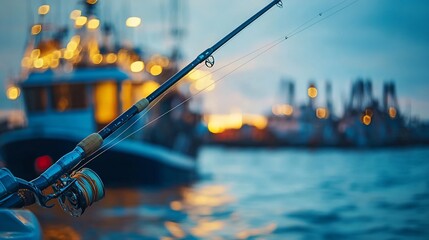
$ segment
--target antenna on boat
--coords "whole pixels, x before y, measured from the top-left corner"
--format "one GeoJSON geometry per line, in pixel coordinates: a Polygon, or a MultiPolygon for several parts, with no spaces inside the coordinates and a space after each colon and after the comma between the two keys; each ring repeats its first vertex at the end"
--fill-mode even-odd
{"type": "Polygon", "coordinates": [[[75,168],[88,157],[102,146],[103,141],[132,118],[143,110],[152,102],[160,96],[191,71],[198,65],[204,62],[207,67],[212,67],[215,63],[213,55],[218,49],[266,12],[274,6],[282,7],[282,0],[274,0],[215,44],[204,51],[200,54],[190,63],[165,82],[147,97],[140,100],[97,133],[93,133],[81,141],[73,150],[62,157],[38,177],[30,182],[15,177],[6,169],[0,169],[0,207],[20,207],[32,204],[37,201],[41,206],[50,207],[47,202],[54,198],[58,198],[61,206],[67,212],[74,216],[80,216],[88,206],[104,197],[104,186],[97,174],[90,169],[86,168],[78,170],[75,168]],[[51,185],[55,192],[49,195],[44,195],[42,191],[51,185]]]}

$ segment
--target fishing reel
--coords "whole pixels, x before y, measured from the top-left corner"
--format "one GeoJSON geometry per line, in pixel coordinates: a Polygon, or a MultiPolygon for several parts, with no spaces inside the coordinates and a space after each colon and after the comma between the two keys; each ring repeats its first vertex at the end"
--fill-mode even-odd
{"type": "Polygon", "coordinates": [[[105,194],[104,190],[104,186],[99,176],[92,170],[88,168],[83,168],[70,174],[63,175],[58,181],[52,185],[53,193],[46,195],[33,183],[13,176],[11,172],[5,168],[1,168],[0,171],[0,207],[10,199],[12,198],[14,193],[17,193],[19,197],[23,202],[23,206],[31,205],[36,202],[43,207],[50,208],[55,205],[48,205],[49,201],[55,198],[57,198],[63,210],[73,216],[77,217],[83,214],[86,208],[103,198],[105,194]]]}
{"type": "Polygon", "coordinates": [[[95,202],[99,201],[103,198],[105,194],[104,189],[104,185],[99,176],[92,170],[88,168],[84,168],[80,170],[75,172],[73,172],[70,176],[66,176],[60,179],[57,183],[52,186],[55,192],[59,193],[58,200],[63,210],[73,216],[77,217],[83,214],[86,208],[90,206],[95,202]]]}

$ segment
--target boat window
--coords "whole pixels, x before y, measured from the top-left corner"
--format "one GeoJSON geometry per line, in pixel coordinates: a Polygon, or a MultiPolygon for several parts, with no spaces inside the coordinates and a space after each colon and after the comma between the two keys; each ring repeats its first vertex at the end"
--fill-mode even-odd
{"type": "Polygon", "coordinates": [[[112,81],[107,82],[101,82],[96,84],[94,90],[94,96],[95,118],[99,129],[116,118],[118,114],[118,93],[117,84],[112,81]]]}
{"type": "Polygon", "coordinates": [[[122,83],[121,96],[122,106],[122,110],[124,111],[131,107],[134,103],[135,101],[132,93],[133,87],[133,85],[131,81],[125,81],[122,83]]]}
{"type": "Polygon", "coordinates": [[[122,109],[125,110],[132,106],[134,103],[141,99],[146,97],[151,93],[156,90],[159,86],[159,84],[152,80],[148,80],[150,81],[139,82],[135,83],[131,81],[124,81],[122,84],[121,98],[122,104],[122,109]]]}
{"type": "Polygon", "coordinates": [[[52,105],[54,109],[61,112],[67,110],[78,109],[82,109],[86,108],[88,103],[86,95],[86,89],[84,84],[61,84],[53,86],[52,97],[52,105]]]}
{"type": "Polygon", "coordinates": [[[28,112],[41,112],[46,110],[47,108],[48,98],[47,89],[43,87],[29,87],[24,89],[25,93],[25,104],[28,112]]]}

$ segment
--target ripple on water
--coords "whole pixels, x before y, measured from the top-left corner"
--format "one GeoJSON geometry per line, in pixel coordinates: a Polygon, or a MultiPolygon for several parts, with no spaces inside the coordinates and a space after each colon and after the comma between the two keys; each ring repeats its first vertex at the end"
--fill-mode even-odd
{"type": "Polygon", "coordinates": [[[329,224],[341,221],[341,217],[337,213],[333,212],[325,212],[314,210],[299,210],[301,211],[297,211],[287,214],[286,216],[290,218],[298,219],[311,224],[329,224]]]}

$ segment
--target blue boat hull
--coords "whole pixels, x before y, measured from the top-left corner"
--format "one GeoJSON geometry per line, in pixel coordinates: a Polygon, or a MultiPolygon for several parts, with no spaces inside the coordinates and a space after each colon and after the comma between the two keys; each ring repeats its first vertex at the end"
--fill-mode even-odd
{"type": "MultiPolygon", "coordinates": [[[[188,157],[159,146],[139,141],[127,140],[121,142],[102,154],[85,166],[94,170],[101,178],[106,187],[137,186],[167,186],[187,184],[192,183],[196,178],[196,163],[194,159],[188,157]]],[[[8,169],[12,171],[15,176],[28,180],[35,179],[40,173],[36,166],[36,159],[42,156],[46,156],[55,161],[75,147],[82,137],[56,132],[37,132],[37,130],[26,129],[18,131],[12,132],[0,136],[0,154],[8,169]]]]}

